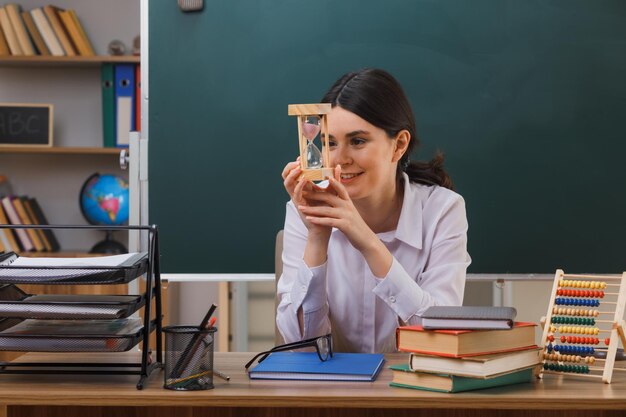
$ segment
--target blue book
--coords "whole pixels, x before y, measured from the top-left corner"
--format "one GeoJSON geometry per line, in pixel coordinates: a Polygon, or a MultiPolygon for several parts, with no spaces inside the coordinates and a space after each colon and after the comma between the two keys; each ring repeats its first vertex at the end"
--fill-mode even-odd
{"type": "Polygon", "coordinates": [[[276,379],[299,380],[322,380],[345,381],[373,381],[381,370],[384,360],[384,354],[346,353],[335,353],[333,357],[322,363],[316,352],[277,352],[272,354],[248,373],[250,379],[276,379]]]}

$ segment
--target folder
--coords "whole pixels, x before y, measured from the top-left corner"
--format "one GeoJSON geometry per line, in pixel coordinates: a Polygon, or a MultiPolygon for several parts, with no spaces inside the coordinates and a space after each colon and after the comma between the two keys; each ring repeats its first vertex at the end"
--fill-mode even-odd
{"type": "Polygon", "coordinates": [[[103,147],[116,147],[116,136],[115,109],[114,68],[113,64],[109,63],[104,63],[101,68],[102,107],[103,135],[103,147]]]}
{"type": "Polygon", "coordinates": [[[116,146],[121,147],[125,147],[129,146],[129,132],[134,130],[135,120],[135,112],[134,107],[135,99],[134,64],[119,64],[115,66],[115,96],[116,118],[116,146]]]}

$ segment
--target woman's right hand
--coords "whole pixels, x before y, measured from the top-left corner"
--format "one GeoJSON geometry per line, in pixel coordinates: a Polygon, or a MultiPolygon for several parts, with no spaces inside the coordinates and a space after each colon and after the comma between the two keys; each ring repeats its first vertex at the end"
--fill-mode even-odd
{"type": "Polygon", "coordinates": [[[286,165],[282,172],[282,177],[284,181],[284,186],[297,210],[302,220],[309,232],[309,236],[315,238],[321,238],[327,240],[330,236],[332,228],[324,226],[315,225],[308,221],[298,208],[300,206],[320,205],[315,201],[306,199],[307,193],[322,192],[325,191],[308,180],[299,179],[302,172],[299,156],[296,161],[290,162],[286,165]]]}

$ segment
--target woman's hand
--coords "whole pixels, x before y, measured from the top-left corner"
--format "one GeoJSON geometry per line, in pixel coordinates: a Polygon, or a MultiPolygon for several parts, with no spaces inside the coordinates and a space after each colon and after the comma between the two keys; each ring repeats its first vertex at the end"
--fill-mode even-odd
{"type": "Polygon", "coordinates": [[[309,232],[309,236],[315,238],[320,238],[327,241],[329,239],[332,228],[321,225],[314,224],[308,221],[305,216],[299,208],[311,205],[317,205],[322,204],[314,200],[307,200],[307,196],[318,193],[325,193],[324,189],[319,187],[308,180],[302,179],[301,181],[299,178],[302,173],[300,166],[300,157],[295,161],[288,163],[283,170],[282,175],[284,182],[284,186],[294,204],[298,210],[302,220],[309,232]]]}
{"type": "Polygon", "coordinates": [[[353,203],[347,191],[340,181],[340,170],[336,170],[335,177],[329,180],[329,185],[325,192],[310,192],[305,195],[309,204],[298,206],[299,211],[304,214],[306,222],[320,227],[337,228],[345,235],[354,247],[362,253],[374,275],[378,277],[383,277],[387,275],[393,261],[392,255],[363,219],[353,203]],[[315,201],[318,204],[310,204],[315,201]]]}

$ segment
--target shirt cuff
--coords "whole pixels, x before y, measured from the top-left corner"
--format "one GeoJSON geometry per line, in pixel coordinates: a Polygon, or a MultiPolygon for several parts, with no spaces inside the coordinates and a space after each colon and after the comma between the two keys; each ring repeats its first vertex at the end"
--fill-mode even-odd
{"type": "Polygon", "coordinates": [[[298,269],[297,276],[291,291],[291,301],[295,312],[302,306],[304,312],[316,311],[325,305],[326,301],[326,278],[327,262],[321,265],[310,269],[302,259],[298,269]]]}
{"type": "Polygon", "coordinates": [[[394,256],[391,268],[384,279],[377,278],[372,275],[378,283],[372,292],[383,300],[396,314],[402,321],[407,322],[412,317],[418,313],[423,301],[425,295],[423,290],[419,286],[407,273],[394,256]]]}

